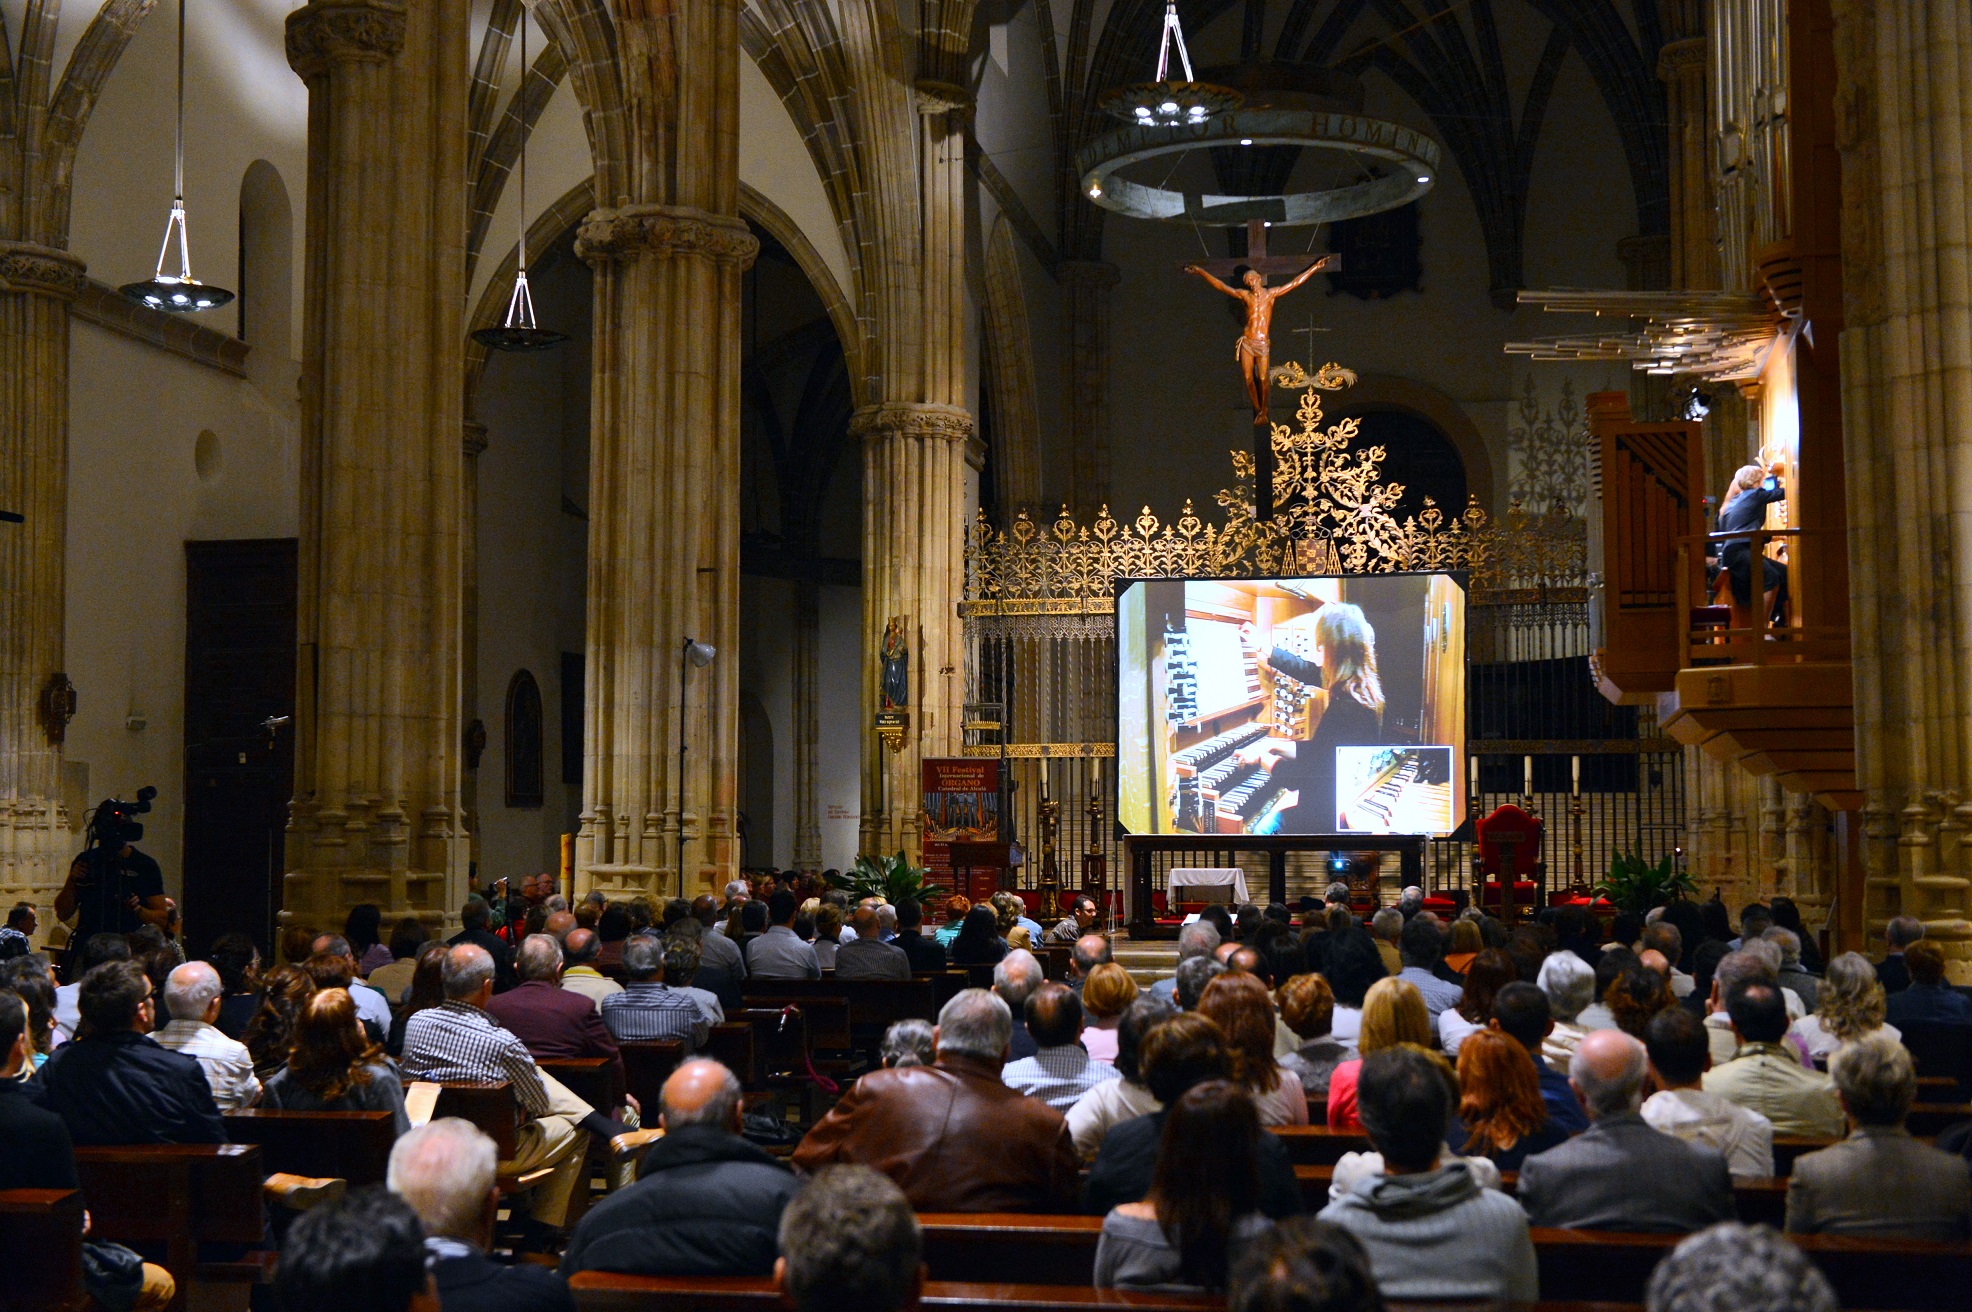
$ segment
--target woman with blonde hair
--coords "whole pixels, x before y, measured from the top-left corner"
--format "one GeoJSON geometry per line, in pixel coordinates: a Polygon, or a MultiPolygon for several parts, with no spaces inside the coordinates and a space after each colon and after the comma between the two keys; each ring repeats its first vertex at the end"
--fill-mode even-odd
{"type": "Polygon", "coordinates": [[[1422,995],[1415,985],[1392,976],[1373,983],[1365,998],[1357,1059],[1338,1064],[1331,1073],[1328,1090],[1327,1115],[1330,1130],[1364,1132],[1357,1110],[1357,1088],[1362,1058],[1381,1049],[1407,1044],[1429,1051],[1433,1048],[1432,1023],[1422,995]]]}
{"type": "Polygon", "coordinates": [[[1569,1135],[1550,1120],[1535,1068],[1518,1042],[1498,1030],[1482,1029],[1470,1034],[1459,1047],[1457,1062],[1458,1098],[1454,1141],[1460,1128],[1464,1139],[1451,1145],[1464,1155],[1489,1158],[1502,1171],[1517,1171],[1526,1157],[1563,1143],[1569,1135]]]}
{"type": "MultiPolygon", "coordinates": [[[[1237,755],[1242,763],[1261,765],[1282,788],[1299,794],[1296,806],[1277,813],[1269,828],[1279,832],[1328,833],[1337,828],[1336,747],[1381,744],[1385,700],[1378,672],[1374,630],[1359,606],[1339,601],[1325,604],[1316,614],[1312,633],[1321,655],[1320,664],[1275,645],[1259,651],[1259,662],[1273,673],[1316,688],[1310,702],[1318,716],[1311,739],[1293,744],[1269,738],[1237,755]]],[[[1257,632],[1250,623],[1241,625],[1241,637],[1249,647],[1261,647],[1257,632]]]]}
{"type": "MultiPolygon", "coordinates": [[[[1721,533],[1744,533],[1764,526],[1768,505],[1785,499],[1785,489],[1778,480],[1783,468],[1778,462],[1764,468],[1756,463],[1743,466],[1735,474],[1717,510],[1715,531],[1721,533]]],[[[1751,605],[1751,539],[1739,538],[1726,542],[1720,555],[1721,564],[1727,574],[1733,596],[1742,607],[1751,605]]],[[[1773,559],[1762,557],[1762,591],[1765,612],[1772,614],[1779,605],[1786,576],[1785,569],[1773,559]]]]}
{"type": "Polygon", "coordinates": [[[286,1066],[268,1080],[264,1088],[263,1107],[293,1111],[390,1111],[399,1136],[409,1129],[400,1077],[379,1046],[369,1041],[346,989],[323,989],[308,997],[296,1017],[286,1066]]]}
{"type": "Polygon", "coordinates": [[[1839,955],[1829,962],[1817,992],[1816,1011],[1791,1024],[1789,1035],[1817,1067],[1825,1068],[1830,1057],[1842,1045],[1879,1031],[1900,1042],[1901,1031],[1885,1022],[1886,994],[1870,962],[1858,953],[1850,952],[1839,955]]]}
{"type": "Polygon", "coordinates": [[[1263,1127],[1309,1124],[1306,1095],[1298,1076],[1283,1068],[1274,1056],[1275,1014],[1267,988],[1257,977],[1241,972],[1230,972],[1212,978],[1201,995],[1196,1012],[1221,1027],[1232,1062],[1232,1078],[1252,1095],[1263,1127]]]}
{"type": "Polygon", "coordinates": [[[1125,968],[1114,963],[1102,963],[1092,970],[1083,984],[1082,1001],[1087,1021],[1082,1037],[1083,1045],[1092,1059],[1115,1063],[1118,1047],[1118,1029],[1123,1013],[1139,994],[1138,986],[1125,968]]]}

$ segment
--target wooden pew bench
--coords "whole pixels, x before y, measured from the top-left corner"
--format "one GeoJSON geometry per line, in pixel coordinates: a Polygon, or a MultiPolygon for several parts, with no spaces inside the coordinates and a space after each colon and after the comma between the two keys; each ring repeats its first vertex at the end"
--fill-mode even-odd
{"type": "MultiPolygon", "coordinates": [[[[1367,1134],[1332,1131],[1321,1125],[1275,1127],[1270,1131],[1282,1140],[1294,1165],[1333,1167],[1345,1153],[1374,1151],[1367,1134]]],[[[1793,1162],[1801,1155],[1831,1146],[1837,1140],[1797,1136],[1776,1135],[1773,1142],[1776,1177],[1784,1178],[1791,1173],[1793,1162]]]]}
{"type": "Polygon", "coordinates": [[[684,1060],[684,1045],[678,1041],[634,1041],[619,1043],[619,1051],[624,1062],[626,1091],[638,1099],[650,1124],[654,1125],[660,1102],[662,1085],[684,1060]]]}
{"type": "Polygon", "coordinates": [[[257,1245],[267,1238],[262,1186],[268,1169],[258,1144],[203,1145],[87,1146],[75,1149],[77,1172],[92,1221],[91,1237],[162,1252],[162,1264],[179,1284],[174,1308],[183,1308],[193,1283],[261,1283],[271,1275],[272,1253],[255,1252],[235,1262],[199,1262],[200,1244],[257,1245]]]}
{"type": "Polygon", "coordinates": [[[0,1309],[82,1309],[87,1301],[82,1287],[81,1252],[84,1205],[81,1192],[74,1190],[25,1189],[0,1191],[0,1285],[0,1309]]]}
{"type": "MultiPolygon", "coordinates": [[[[1748,1223],[1763,1223],[1780,1230],[1784,1224],[1787,1183],[1785,1178],[1734,1178],[1734,1200],[1739,1219],[1748,1223]]],[[[1295,1166],[1294,1171],[1307,1211],[1314,1212],[1327,1205],[1335,1168],[1324,1166],[1295,1166]]],[[[1509,1172],[1502,1174],[1501,1187],[1503,1192],[1514,1195],[1517,1191],[1517,1174],[1509,1172]]]]}
{"type": "Polygon", "coordinates": [[[351,1189],[385,1182],[388,1160],[396,1135],[394,1117],[387,1111],[340,1111],[308,1112],[253,1108],[227,1113],[224,1117],[228,1138],[235,1143],[259,1144],[267,1173],[284,1172],[310,1177],[337,1177],[347,1180],[351,1189]]]}
{"type": "Polygon", "coordinates": [[[554,1078],[593,1108],[607,1116],[623,1104],[623,1082],[618,1074],[616,1064],[605,1056],[537,1061],[539,1069],[554,1078]]]}
{"type": "MultiPolygon", "coordinates": [[[[651,1277],[585,1272],[573,1276],[569,1282],[580,1312],[666,1312],[689,1309],[693,1312],[765,1312],[785,1306],[772,1280],[755,1277],[651,1277]]],[[[1206,1312],[1224,1308],[1224,1298],[1212,1295],[1096,1290],[1086,1284],[1069,1286],[992,1282],[970,1283],[927,1281],[921,1306],[955,1312],[1019,1312],[1024,1309],[1128,1308],[1143,1312],[1206,1312]]]]}

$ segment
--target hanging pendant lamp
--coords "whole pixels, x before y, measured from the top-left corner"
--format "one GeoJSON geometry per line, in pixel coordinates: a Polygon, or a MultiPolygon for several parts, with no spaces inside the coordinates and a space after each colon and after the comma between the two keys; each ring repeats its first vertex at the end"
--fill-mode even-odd
{"type": "Polygon", "coordinates": [[[517,352],[542,350],[557,346],[568,340],[565,334],[538,327],[528,282],[526,242],[527,231],[526,180],[527,138],[531,134],[527,116],[527,87],[530,71],[527,53],[528,14],[524,6],[520,16],[520,82],[517,94],[521,140],[518,163],[519,230],[515,281],[503,323],[499,326],[480,329],[471,334],[474,341],[490,349],[517,352]]]}
{"type": "Polygon", "coordinates": [[[234,292],[201,283],[192,276],[188,248],[187,222],[184,198],[184,84],[186,11],[185,0],[178,0],[176,120],[174,163],[174,197],[153,278],[121,286],[120,293],[142,305],[162,312],[185,313],[201,311],[225,305],[234,299],[234,292]],[[176,276],[168,275],[164,269],[175,243],[179,270],[176,276]]]}

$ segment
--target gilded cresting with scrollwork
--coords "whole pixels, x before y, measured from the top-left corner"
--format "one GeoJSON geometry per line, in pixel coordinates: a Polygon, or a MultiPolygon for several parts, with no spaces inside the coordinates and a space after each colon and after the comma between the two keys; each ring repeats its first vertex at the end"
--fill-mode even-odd
{"type": "Polygon", "coordinates": [[[1165,523],[1146,506],[1131,522],[1117,521],[1105,506],[1091,524],[1079,524],[1065,509],[1050,525],[1039,525],[1023,512],[1003,531],[981,514],[967,544],[967,596],[960,613],[969,621],[1020,615],[1086,615],[1112,612],[1115,584],[1121,579],[1465,571],[1474,604],[1530,601],[1543,595],[1577,594],[1586,582],[1584,525],[1562,505],[1537,514],[1515,504],[1497,521],[1472,499],[1460,514],[1448,515],[1427,497],[1423,511],[1399,522],[1393,512],[1406,493],[1403,484],[1382,481],[1383,446],[1352,448],[1359,431],[1355,418],[1326,423],[1319,393],[1339,391],[1355,382],[1354,372],[1330,362],[1311,375],[1291,362],[1275,371],[1276,386],[1302,389],[1293,424],[1271,424],[1275,515],[1263,522],[1254,518],[1254,460],[1249,452],[1232,452],[1234,484],[1215,495],[1224,522],[1208,523],[1187,499],[1177,520],[1165,523]]]}

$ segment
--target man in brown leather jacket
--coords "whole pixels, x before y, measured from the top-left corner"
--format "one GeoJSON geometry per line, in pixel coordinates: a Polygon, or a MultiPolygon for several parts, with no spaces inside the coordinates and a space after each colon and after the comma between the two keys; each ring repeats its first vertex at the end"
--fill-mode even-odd
{"type": "Polygon", "coordinates": [[[838,1162],[869,1166],[894,1180],[918,1212],[1074,1212],[1078,1165],[1064,1117],[1043,1103],[1007,1088],[999,1078],[1011,1032],[1011,1014],[1005,1002],[986,990],[968,988],[944,1005],[934,1032],[935,1065],[878,1070],[863,1076],[803,1140],[792,1161],[808,1174],[838,1162]]]}

